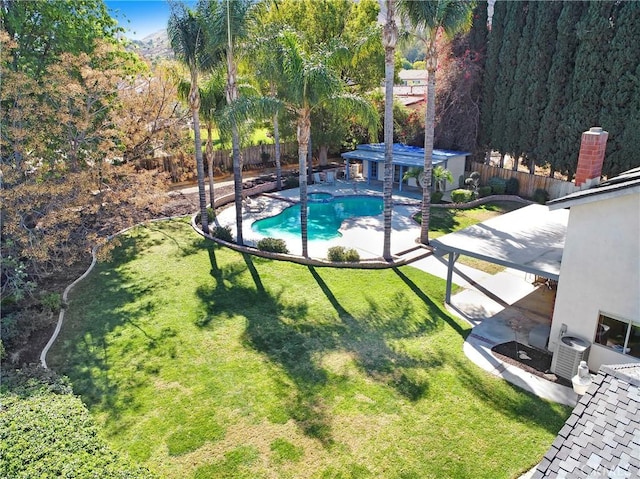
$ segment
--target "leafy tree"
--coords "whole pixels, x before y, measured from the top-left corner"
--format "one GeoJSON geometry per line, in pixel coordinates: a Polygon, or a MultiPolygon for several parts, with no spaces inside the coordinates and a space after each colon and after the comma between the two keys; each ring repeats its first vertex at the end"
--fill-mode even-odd
{"type": "Polygon", "coordinates": [[[575,54],[578,43],[576,32],[576,26],[584,13],[588,4],[584,2],[564,2],[557,21],[557,35],[555,51],[552,58],[547,81],[548,89],[548,101],[545,106],[538,134],[538,146],[536,150],[536,157],[549,164],[552,176],[555,171],[564,169],[564,163],[567,157],[575,157],[576,153],[575,147],[577,139],[572,140],[567,137],[568,131],[563,120],[564,112],[568,110],[572,100],[571,79],[575,62],[575,54]]]}
{"type": "Polygon", "coordinates": [[[640,2],[621,2],[613,17],[615,32],[609,47],[608,60],[604,65],[606,77],[616,81],[608,81],[603,88],[602,95],[601,124],[609,134],[603,174],[611,177],[640,164],[637,160],[637,150],[640,143],[640,50],[636,47],[640,39],[640,2]]]}
{"type": "Polygon", "coordinates": [[[444,0],[416,2],[408,0],[400,0],[399,9],[406,15],[414,29],[414,33],[424,41],[425,47],[425,58],[428,74],[427,97],[427,104],[425,122],[425,146],[424,169],[427,180],[423,186],[422,219],[420,241],[425,244],[429,243],[428,235],[430,212],[430,194],[435,121],[435,100],[436,74],[438,58],[437,45],[437,35],[441,32],[450,37],[471,27],[473,2],[444,0]]]}
{"type": "Polygon", "coordinates": [[[563,4],[559,2],[545,3],[535,2],[529,7],[536,10],[533,40],[529,48],[524,82],[526,86],[521,108],[522,112],[522,124],[519,133],[522,150],[526,156],[529,166],[530,173],[534,175],[536,163],[541,163],[545,160],[537,156],[538,132],[549,96],[549,90],[547,82],[556,45],[557,29],[557,21],[563,4]]]}
{"type": "Polygon", "coordinates": [[[8,0],[0,0],[0,16],[3,28],[16,43],[13,60],[7,67],[15,71],[23,71],[32,78],[37,79],[49,65],[56,63],[63,53],[77,54],[82,53],[92,54],[97,40],[105,40],[115,44],[117,36],[122,30],[110,16],[103,0],[58,0],[54,2],[41,0],[28,1],[8,0]]]}
{"type": "Polygon", "coordinates": [[[498,71],[494,88],[493,124],[492,139],[491,146],[502,154],[510,153],[509,144],[509,100],[515,84],[514,78],[516,67],[518,44],[526,19],[525,12],[528,2],[506,2],[503,34],[498,59],[498,71]]]}
{"type": "Polygon", "coordinates": [[[498,126],[495,121],[496,96],[495,87],[499,72],[499,62],[498,58],[504,33],[504,23],[506,15],[507,2],[496,2],[494,5],[494,11],[491,29],[487,37],[487,43],[486,58],[482,85],[480,127],[478,145],[489,155],[492,148],[495,147],[493,137],[493,133],[498,126]]]}
{"type": "Polygon", "coordinates": [[[395,60],[395,52],[398,39],[398,27],[395,20],[396,12],[396,0],[385,0],[385,22],[382,34],[382,41],[385,53],[385,80],[384,137],[385,148],[383,186],[383,199],[384,205],[383,214],[384,224],[383,257],[387,259],[391,259],[392,194],[393,182],[393,119],[393,95],[395,60]]]}
{"type": "Polygon", "coordinates": [[[210,58],[206,51],[206,40],[201,17],[201,13],[190,9],[183,4],[175,3],[171,7],[171,12],[168,24],[168,33],[172,48],[177,58],[186,64],[189,70],[190,78],[189,107],[191,111],[194,134],[198,189],[199,194],[200,220],[203,231],[208,233],[209,229],[207,210],[201,137],[199,116],[200,104],[200,94],[198,86],[199,71],[210,65],[210,58]]]}

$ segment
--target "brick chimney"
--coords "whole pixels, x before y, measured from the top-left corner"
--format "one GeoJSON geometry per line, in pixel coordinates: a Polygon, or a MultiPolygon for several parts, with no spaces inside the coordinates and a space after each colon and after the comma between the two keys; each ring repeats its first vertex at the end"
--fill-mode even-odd
{"type": "Polygon", "coordinates": [[[593,127],[588,131],[584,132],[582,135],[577,168],[575,179],[575,185],[589,187],[599,183],[603,164],[608,136],[608,132],[604,131],[601,127],[593,127]]]}

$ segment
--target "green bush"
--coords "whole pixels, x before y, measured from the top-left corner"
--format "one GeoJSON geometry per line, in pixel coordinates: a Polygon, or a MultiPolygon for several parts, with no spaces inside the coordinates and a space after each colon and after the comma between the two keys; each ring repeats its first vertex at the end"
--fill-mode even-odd
{"type": "Polygon", "coordinates": [[[491,186],[486,185],[486,186],[479,187],[478,192],[478,196],[481,198],[489,196],[492,194],[492,190],[491,186]]]}
{"type": "Polygon", "coordinates": [[[462,189],[458,189],[451,192],[451,198],[454,203],[465,203],[471,201],[473,198],[473,192],[469,190],[462,189]]]}
{"type": "Polygon", "coordinates": [[[299,177],[297,176],[287,176],[286,178],[285,176],[284,187],[287,188],[295,188],[299,187],[299,177]]]}
{"type": "Polygon", "coordinates": [[[4,387],[0,394],[3,409],[0,415],[0,432],[2,455],[0,473],[1,477],[24,478],[65,477],[72,478],[88,477],[144,479],[155,477],[151,472],[134,464],[123,455],[113,450],[101,439],[98,428],[81,400],[73,395],[67,380],[53,377],[49,370],[35,369],[19,371],[11,377],[3,377],[4,387]]]}
{"type": "Polygon", "coordinates": [[[533,198],[534,201],[541,204],[544,204],[549,200],[550,196],[548,192],[545,189],[539,188],[534,191],[533,198]]]}
{"type": "Polygon", "coordinates": [[[360,261],[360,257],[358,252],[355,249],[351,248],[345,251],[344,262],[356,263],[360,261]]]}
{"type": "Polygon", "coordinates": [[[506,184],[505,193],[509,195],[518,195],[519,191],[519,181],[515,178],[509,178],[506,182],[506,184]]]}
{"type": "Polygon", "coordinates": [[[491,188],[493,194],[500,195],[505,194],[506,188],[506,180],[498,177],[493,177],[489,179],[488,184],[491,188]]]}
{"type": "Polygon", "coordinates": [[[269,238],[264,238],[258,241],[257,248],[262,251],[287,254],[289,252],[285,241],[281,239],[274,238],[268,237],[269,238]]]}
{"type": "Polygon", "coordinates": [[[328,249],[328,259],[333,262],[359,262],[360,260],[359,254],[354,248],[346,249],[342,246],[335,246],[328,249]]]}
{"type": "Polygon", "coordinates": [[[440,191],[436,191],[431,194],[431,202],[435,204],[440,203],[442,199],[444,193],[440,191]]]}
{"type": "Polygon", "coordinates": [[[41,305],[46,309],[53,312],[57,312],[61,309],[62,303],[62,299],[59,293],[52,292],[42,293],[40,301],[41,305]]]}
{"type": "Polygon", "coordinates": [[[208,206],[207,211],[208,221],[210,225],[214,220],[216,216],[215,214],[215,210],[211,207],[209,207],[208,206]]]}
{"type": "Polygon", "coordinates": [[[226,226],[225,227],[221,226],[215,226],[211,233],[213,237],[229,242],[233,242],[233,238],[230,227],[226,226]]]}

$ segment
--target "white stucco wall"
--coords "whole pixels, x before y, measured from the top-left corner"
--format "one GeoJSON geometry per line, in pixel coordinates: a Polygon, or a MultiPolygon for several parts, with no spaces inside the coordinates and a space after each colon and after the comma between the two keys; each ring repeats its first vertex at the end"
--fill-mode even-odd
{"type": "MultiPolygon", "coordinates": [[[[640,194],[630,194],[571,207],[549,343],[549,350],[555,351],[562,323],[568,326],[567,334],[573,334],[593,342],[600,312],[640,323],[640,194]]],[[[618,353],[611,349],[598,344],[592,344],[588,365],[592,371],[597,371],[601,364],[640,362],[640,359],[618,353]]]]}

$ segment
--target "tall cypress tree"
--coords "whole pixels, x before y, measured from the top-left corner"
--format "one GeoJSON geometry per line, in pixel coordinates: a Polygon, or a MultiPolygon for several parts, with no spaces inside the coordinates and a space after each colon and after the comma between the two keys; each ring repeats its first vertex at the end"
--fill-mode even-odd
{"type": "Polygon", "coordinates": [[[586,13],[577,24],[576,31],[578,42],[575,60],[575,65],[571,82],[571,107],[567,109],[562,121],[563,125],[566,129],[565,143],[570,145],[571,150],[561,163],[561,168],[571,180],[577,169],[577,157],[582,132],[600,124],[600,117],[601,105],[600,100],[607,78],[603,66],[606,61],[609,46],[613,33],[613,29],[610,20],[615,3],[611,2],[591,2],[586,13]]]}
{"type": "Polygon", "coordinates": [[[504,31],[504,22],[506,18],[506,2],[496,2],[492,19],[492,24],[491,29],[487,36],[486,61],[485,59],[482,87],[479,141],[479,148],[488,152],[492,149],[493,143],[494,121],[495,93],[495,86],[498,74],[498,59],[504,31]]]}
{"type": "Polygon", "coordinates": [[[536,11],[535,2],[522,2],[522,8],[521,12],[523,25],[516,52],[513,79],[513,83],[508,101],[508,109],[506,113],[506,120],[504,125],[505,137],[505,145],[507,153],[514,158],[513,170],[517,170],[518,160],[524,153],[524,146],[521,140],[521,132],[529,128],[528,119],[524,114],[523,104],[528,90],[528,84],[531,80],[528,69],[529,65],[529,51],[531,50],[535,31],[536,11]]]}
{"type": "Polygon", "coordinates": [[[563,2],[562,9],[557,22],[557,32],[556,47],[552,60],[547,82],[548,88],[548,101],[544,110],[538,136],[537,148],[534,153],[538,160],[550,164],[551,174],[561,169],[566,157],[575,157],[577,153],[575,147],[576,139],[567,137],[568,132],[562,123],[564,111],[568,110],[572,100],[571,80],[574,68],[576,51],[578,42],[576,34],[576,25],[582,17],[586,10],[587,2],[563,2]]]}
{"type": "Polygon", "coordinates": [[[602,91],[601,100],[601,125],[609,134],[603,174],[611,176],[640,165],[640,158],[637,153],[640,148],[640,47],[640,2],[636,1],[620,2],[612,16],[614,31],[611,41],[607,60],[604,66],[608,80],[602,91]]]}
{"type": "Polygon", "coordinates": [[[535,151],[538,143],[538,133],[540,129],[545,107],[549,101],[549,90],[547,82],[556,45],[557,29],[557,23],[562,7],[562,2],[536,2],[534,7],[536,11],[533,40],[528,49],[528,59],[526,80],[527,88],[522,103],[522,116],[521,123],[522,127],[519,132],[521,145],[524,156],[526,156],[531,174],[535,174],[535,165],[540,163],[535,151]]]}
{"type": "Polygon", "coordinates": [[[517,62],[517,54],[520,37],[526,17],[524,13],[529,2],[507,2],[503,38],[498,59],[498,72],[494,90],[495,98],[493,110],[493,122],[492,147],[504,154],[509,152],[509,147],[507,131],[507,123],[509,119],[509,101],[514,85],[514,78],[517,62]]]}

